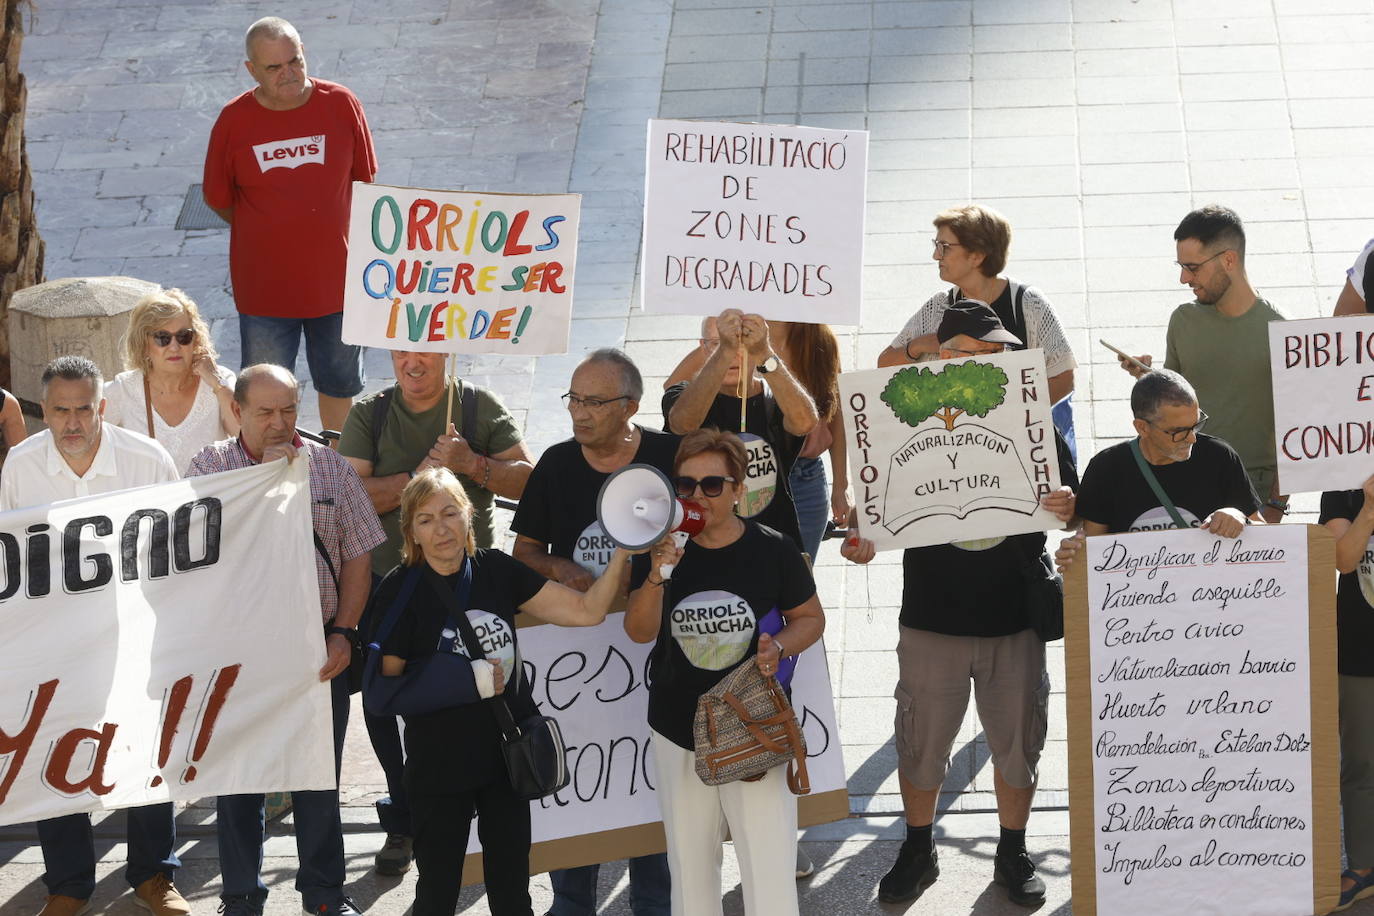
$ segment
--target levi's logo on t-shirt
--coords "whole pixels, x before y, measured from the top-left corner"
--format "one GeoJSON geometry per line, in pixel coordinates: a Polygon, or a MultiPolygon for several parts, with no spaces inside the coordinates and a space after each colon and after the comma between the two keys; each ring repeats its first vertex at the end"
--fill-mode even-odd
{"type": "Polygon", "coordinates": [[[263,172],[278,167],[294,168],[307,163],[325,164],[325,135],[314,135],[259,144],[253,146],[256,161],[263,172]]]}

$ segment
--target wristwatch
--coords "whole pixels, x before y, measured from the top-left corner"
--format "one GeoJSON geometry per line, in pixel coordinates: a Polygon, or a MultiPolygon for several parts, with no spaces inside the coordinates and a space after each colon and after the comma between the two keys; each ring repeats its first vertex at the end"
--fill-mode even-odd
{"type": "Polygon", "coordinates": [[[342,635],[347,639],[351,646],[356,648],[359,643],[359,635],[357,629],[353,627],[330,626],[325,629],[326,636],[333,635],[342,635]]]}
{"type": "Polygon", "coordinates": [[[1289,504],[1278,499],[1277,498],[1266,500],[1265,506],[1279,510],[1283,514],[1287,514],[1289,510],[1289,504]]]}
{"type": "Polygon", "coordinates": [[[767,374],[778,370],[782,364],[776,353],[768,357],[760,364],[756,366],[756,370],[761,374],[767,374]]]}

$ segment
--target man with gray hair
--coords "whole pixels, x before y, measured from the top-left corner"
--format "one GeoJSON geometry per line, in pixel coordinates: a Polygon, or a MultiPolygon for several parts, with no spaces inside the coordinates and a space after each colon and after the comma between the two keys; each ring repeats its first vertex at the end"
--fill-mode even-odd
{"type": "MultiPolygon", "coordinates": [[[[266,364],[243,369],[235,385],[233,410],[242,427],[239,436],[208,445],[192,459],[189,476],[211,474],[280,459],[295,460],[302,451],[308,455],[312,526],[315,549],[314,573],[320,596],[322,636],[328,657],[318,679],[330,684],[333,721],[333,747],[337,783],[350,707],[350,694],[347,673],[360,619],[371,588],[371,550],[386,538],[359,478],[347,461],[330,448],[302,442],[295,433],[299,386],[293,374],[279,366],[266,364]]],[[[295,883],[307,912],[320,916],[350,916],[359,912],[343,890],[345,876],[344,847],[337,789],[292,792],[293,811],[299,867],[295,883]]],[[[264,838],[264,795],[242,794],[218,798],[216,827],[223,884],[221,912],[225,916],[261,916],[268,892],[260,877],[264,838]]]]}
{"type": "MultiPolygon", "coordinates": [[[[174,480],[180,477],[172,458],[160,444],[139,434],[102,422],[105,405],[102,372],[90,359],[68,355],[52,360],[41,375],[43,417],[48,429],[19,443],[9,452],[0,481],[0,512],[174,480]]],[[[125,876],[140,904],[158,916],[183,916],[191,910],[171,881],[179,862],[175,852],[175,824],[173,803],[165,802],[126,810],[128,849],[125,876]]],[[[86,910],[95,888],[96,857],[90,815],[79,813],[42,821],[36,824],[45,863],[44,881],[49,895],[40,916],[76,916],[86,910]]]]}
{"type": "Polygon", "coordinates": [[[242,366],[271,362],[293,370],[302,335],[324,427],[341,430],[353,398],[363,389],[362,348],[341,343],[343,293],[352,181],[372,182],[378,167],[362,103],[342,85],[308,77],[305,51],[295,27],[283,19],[268,16],[252,24],[245,37],[246,69],[258,85],[227,103],[211,131],[204,169],[203,193],[206,203],[230,224],[230,271],[242,342],[242,366]]]}
{"type": "MultiPolygon", "coordinates": [[[[679,437],[644,428],[632,422],[643,394],[642,375],[627,355],[618,349],[604,348],[590,353],[573,373],[568,391],[562,396],[571,420],[573,437],[547,448],[531,472],[510,528],[517,534],[512,556],[549,578],[584,592],[605,569],[616,547],[597,521],[596,501],[604,482],[612,473],[631,463],[649,464],[671,476],[679,437]]],[[[631,910],[637,916],[668,916],[671,906],[670,880],[666,856],[660,853],[630,859],[631,910]]],[[[551,881],[555,895],[549,916],[595,916],[598,864],[551,872],[551,881]]]]}

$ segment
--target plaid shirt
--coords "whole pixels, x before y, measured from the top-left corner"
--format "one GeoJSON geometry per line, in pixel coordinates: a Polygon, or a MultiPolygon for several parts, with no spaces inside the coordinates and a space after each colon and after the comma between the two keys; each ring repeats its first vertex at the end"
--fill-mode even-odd
{"type": "MultiPolygon", "coordinates": [[[[325,547],[336,573],[341,574],[343,563],[367,554],[386,540],[374,508],[353,468],[332,449],[298,440],[296,444],[309,459],[309,482],[313,530],[325,547]]],[[[260,463],[248,454],[239,437],[206,445],[192,460],[186,476],[192,477],[248,467],[260,463]]],[[[338,612],[338,588],[330,571],[316,547],[313,551],[323,619],[327,624],[338,612]]]]}

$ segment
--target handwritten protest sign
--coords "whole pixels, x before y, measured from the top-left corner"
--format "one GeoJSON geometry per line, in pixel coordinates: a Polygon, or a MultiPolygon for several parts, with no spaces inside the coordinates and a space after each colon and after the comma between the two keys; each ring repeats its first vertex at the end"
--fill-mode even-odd
{"type": "Polygon", "coordinates": [[[759,124],[651,119],[648,130],[642,299],[645,311],[705,316],[735,307],[773,319],[838,324],[858,324],[862,297],[862,259],[866,197],[867,132],[759,124]]]}
{"type": "MultiPolygon", "coordinates": [[[[622,614],[617,613],[595,628],[573,628],[539,625],[519,629],[520,650],[542,714],[555,716],[565,737],[571,781],[567,788],[532,805],[532,873],[662,851],[664,846],[647,718],[649,653],[653,644],[635,644],[624,632],[622,614]]],[[[799,800],[801,824],[838,820],[849,815],[843,761],[823,643],[802,652],[793,680],[792,700],[807,741],[812,794],[799,800]]],[[[482,881],[477,855],[470,855],[465,872],[466,883],[482,881]]],[[[470,840],[470,854],[481,851],[474,832],[470,840]]]]}
{"type": "Polygon", "coordinates": [[[880,550],[920,546],[1046,530],[1063,524],[1038,504],[1039,497],[1059,487],[1059,472],[1042,351],[1037,349],[842,374],[839,378],[851,477],[854,482],[860,533],[880,550]]]}
{"type": "Polygon", "coordinates": [[[1370,475],[1374,450],[1374,315],[1269,322],[1277,463],[1281,490],[1290,493],[1358,488],[1370,475]]]}
{"type": "Polygon", "coordinates": [[[524,195],[426,190],[354,182],[352,198],[342,334],[346,343],[392,349],[476,354],[537,355],[567,352],[581,195],[524,195]]]}
{"type": "Polygon", "coordinates": [[[334,787],[333,745],[328,687],[317,680],[324,657],[318,589],[315,577],[306,461],[301,459],[0,514],[1,628],[6,635],[0,655],[0,825],[37,820],[66,814],[225,794],[334,787]]]}
{"type": "Polygon", "coordinates": [[[1232,913],[1243,895],[1245,913],[1279,916],[1325,913],[1335,901],[1338,868],[1333,541],[1320,527],[1288,525],[1247,528],[1239,538],[1227,540],[1196,529],[1090,537],[1069,579],[1066,606],[1074,910],[1089,914],[1232,913]]]}

